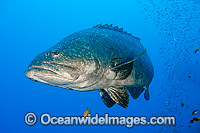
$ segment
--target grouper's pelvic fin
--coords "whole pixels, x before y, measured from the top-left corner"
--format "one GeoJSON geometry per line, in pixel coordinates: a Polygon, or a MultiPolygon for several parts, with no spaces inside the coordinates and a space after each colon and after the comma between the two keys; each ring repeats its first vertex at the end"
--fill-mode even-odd
{"type": "Polygon", "coordinates": [[[99,89],[99,93],[104,104],[109,108],[111,108],[115,103],[112,99],[104,89],[99,89]]]}
{"type": "Polygon", "coordinates": [[[128,107],[129,99],[129,95],[126,89],[124,88],[126,87],[121,87],[122,86],[118,87],[110,87],[103,90],[104,89],[99,90],[100,95],[102,99],[102,100],[106,106],[110,108],[111,107],[116,103],[125,108],[128,107]]]}
{"type": "Polygon", "coordinates": [[[132,87],[128,86],[124,87],[123,86],[117,87],[112,87],[114,86],[104,89],[100,89],[99,91],[100,97],[101,95],[102,100],[107,107],[110,108],[116,103],[125,108],[128,107],[129,99],[129,95],[127,91],[128,90],[131,95],[134,98],[132,99],[137,99],[144,90],[145,90],[144,94],[144,98],[148,101],[150,98],[148,87],[144,86],[146,87],[132,87]]]}

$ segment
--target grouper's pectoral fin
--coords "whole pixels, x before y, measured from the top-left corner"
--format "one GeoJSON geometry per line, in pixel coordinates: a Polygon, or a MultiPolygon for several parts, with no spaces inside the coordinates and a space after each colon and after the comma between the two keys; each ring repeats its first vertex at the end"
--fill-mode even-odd
{"type": "Polygon", "coordinates": [[[111,87],[104,89],[112,100],[116,103],[125,108],[128,107],[129,99],[129,95],[127,91],[124,87],[111,87]]]}
{"type": "Polygon", "coordinates": [[[129,76],[132,71],[133,65],[133,63],[128,63],[130,64],[123,65],[119,67],[117,67],[118,65],[123,63],[124,61],[124,59],[120,57],[111,57],[110,63],[109,66],[110,64],[110,69],[108,70],[106,76],[107,74],[106,78],[111,79],[121,80],[125,79],[129,76]]]}
{"type": "Polygon", "coordinates": [[[115,69],[120,67],[123,66],[124,66],[135,61],[146,53],[146,48],[139,56],[129,61],[119,64],[118,64],[114,67],[110,69],[115,69]]]}
{"type": "MultiPolygon", "coordinates": [[[[127,56],[127,59],[123,59],[119,57],[116,57],[112,59],[110,63],[111,65],[110,70],[115,72],[117,74],[112,78],[114,79],[121,80],[125,79],[129,76],[132,71],[133,67],[133,62],[140,58],[142,56],[146,53],[146,48],[140,55],[135,58],[131,58],[131,56],[130,58],[131,54],[128,58],[127,56]]],[[[107,77],[111,77],[113,76],[109,76],[107,77]]]]}
{"type": "Polygon", "coordinates": [[[104,89],[100,89],[99,92],[100,95],[104,104],[109,108],[111,108],[115,103],[112,99],[104,89]]]}

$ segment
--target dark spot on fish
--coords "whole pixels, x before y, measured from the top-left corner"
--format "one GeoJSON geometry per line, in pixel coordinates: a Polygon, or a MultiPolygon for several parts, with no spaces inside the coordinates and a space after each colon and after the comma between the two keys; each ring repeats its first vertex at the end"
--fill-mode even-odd
{"type": "Polygon", "coordinates": [[[188,76],[188,78],[191,78],[191,76],[188,76]]]}
{"type": "Polygon", "coordinates": [[[119,59],[123,59],[120,57],[114,57],[113,60],[119,59]]]}

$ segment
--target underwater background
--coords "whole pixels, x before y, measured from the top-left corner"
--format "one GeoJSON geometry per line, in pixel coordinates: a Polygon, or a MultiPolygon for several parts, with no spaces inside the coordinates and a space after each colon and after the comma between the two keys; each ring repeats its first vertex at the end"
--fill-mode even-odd
{"type": "Polygon", "coordinates": [[[200,2],[197,0],[83,0],[75,0],[71,1],[67,0],[59,0],[55,1],[51,0],[0,0],[0,27],[1,61],[0,69],[1,73],[0,78],[1,83],[0,92],[0,133],[24,133],[47,132],[133,132],[196,132],[200,132],[200,122],[189,123],[195,117],[200,118],[200,113],[192,114],[194,110],[200,111],[200,52],[195,52],[200,46],[200,2]],[[118,25],[134,35],[140,38],[143,45],[147,50],[153,64],[155,73],[152,83],[150,85],[150,100],[146,101],[142,93],[138,99],[134,99],[130,96],[129,107],[125,109],[116,104],[110,109],[105,106],[100,97],[98,91],[83,92],[73,91],[51,86],[41,83],[32,81],[27,78],[24,73],[32,59],[37,55],[52,46],[65,37],[76,31],[93,27],[100,23],[118,25]],[[176,126],[160,125],[146,125],[144,126],[140,125],[129,128],[125,126],[64,126],[52,125],[44,126],[38,120],[36,124],[32,126],[28,126],[24,121],[25,114],[29,112],[33,112],[38,116],[44,113],[48,113],[54,116],[82,116],[84,112],[88,108],[92,116],[97,113],[101,116],[108,112],[110,116],[145,116],[149,118],[152,116],[176,116],[176,126]]]}

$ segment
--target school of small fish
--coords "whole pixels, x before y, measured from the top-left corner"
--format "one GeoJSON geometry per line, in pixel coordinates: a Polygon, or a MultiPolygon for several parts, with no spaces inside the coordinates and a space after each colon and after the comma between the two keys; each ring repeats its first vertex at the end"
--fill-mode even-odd
{"type": "MultiPolygon", "coordinates": [[[[188,119],[182,118],[182,110],[185,104],[187,104],[187,111],[190,111],[189,106],[193,101],[190,100],[192,96],[189,95],[192,88],[187,87],[187,84],[192,84],[191,86],[195,84],[199,84],[199,77],[198,73],[193,73],[196,71],[189,69],[193,66],[193,69],[198,69],[200,65],[199,61],[200,33],[200,25],[199,27],[200,19],[200,0],[157,0],[159,1],[151,0],[137,0],[138,5],[141,7],[141,13],[147,17],[143,18],[148,21],[148,20],[153,21],[153,23],[159,30],[160,47],[159,54],[163,58],[164,64],[163,75],[165,75],[165,79],[164,77],[161,84],[162,88],[159,96],[160,108],[163,108],[163,112],[157,115],[173,115],[177,117],[177,124],[175,127],[169,126],[165,126],[161,127],[161,131],[175,132],[179,132],[183,131],[184,127],[188,127],[187,122],[189,125],[188,119]],[[183,100],[187,102],[180,105],[183,100]],[[194,63],[196,66],[195,68],[194,63]]],[[[200,132],[200,126],[194,128],[196,132],[200,132]]]]}

